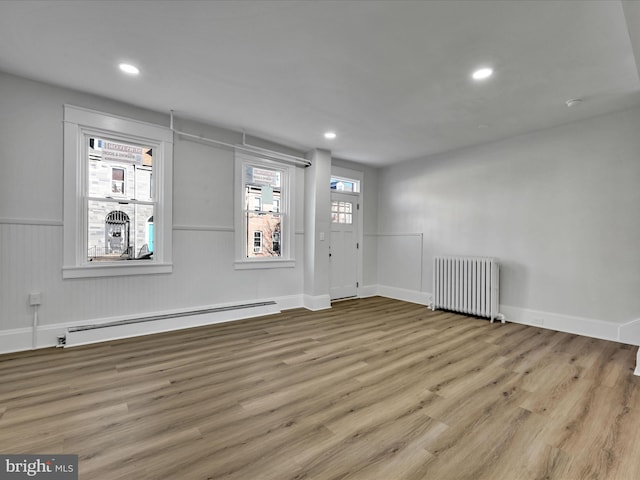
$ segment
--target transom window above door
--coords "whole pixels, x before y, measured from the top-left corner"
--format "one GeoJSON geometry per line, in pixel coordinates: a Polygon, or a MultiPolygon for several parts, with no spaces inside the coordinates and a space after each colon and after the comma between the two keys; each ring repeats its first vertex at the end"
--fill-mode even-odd
{"type": "Polygon", "coordinates": [[[331,177],[330,186],[331,190],[347,193],[360,193],[360,181],[356,179],[345,178],[341,177],[333,176],[331,177]]]}

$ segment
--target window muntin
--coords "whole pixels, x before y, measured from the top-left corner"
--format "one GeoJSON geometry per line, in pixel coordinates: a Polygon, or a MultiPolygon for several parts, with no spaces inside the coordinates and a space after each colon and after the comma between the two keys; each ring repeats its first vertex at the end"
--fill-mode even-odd
{"type": "Polygon", "coordinates": [[[331,213],[332,223],[345,224],[353,224],[353,202],[333,201],[331,203],[331,213]]]}

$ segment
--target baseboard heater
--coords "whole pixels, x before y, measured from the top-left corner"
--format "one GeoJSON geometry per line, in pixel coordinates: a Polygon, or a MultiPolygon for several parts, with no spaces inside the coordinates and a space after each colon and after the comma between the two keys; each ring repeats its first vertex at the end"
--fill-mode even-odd
{"type": "Polygon", "coordinates": [[[431,306],[432,310],[441,309],[482,317],[490,318],[492,323],[498,317],[504,324],[504,316],[499,313],[499,265],[496,259],[492,257],[443,256],[434,258],[434,292],[431,306]]]}
{"type": "Polygon", "coordinates": [[[68,347],[149,334],[169,331],[259,316],[280,313],[279,307],[275,301],[260,302],[232,305],[146,316],[72,327],[68,328],[65,336],[58,339],[60,346],[68,347]]]}

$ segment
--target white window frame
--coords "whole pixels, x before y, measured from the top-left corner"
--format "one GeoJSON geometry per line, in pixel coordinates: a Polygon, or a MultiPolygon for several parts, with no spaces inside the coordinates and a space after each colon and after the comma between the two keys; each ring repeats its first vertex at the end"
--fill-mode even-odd
{"type": "Polygon", "coordinates": [[[295,227],[294,223],[295,215],[293,198],[295,198],[295,166],[287,163],[264,159],[236,149],[235,156],[235,220],[234,224],[235,240],[235,269],[291,268],[295,267],[295,227]],[[282,172],[281,179],[280,210],[281,219],[280,257],[247,257],[247,230],[245,218],[245,194],[244,171],[245,165],[261,168],[278,170],[282,172]]]}
{"type": "Polygon", "coordinates": [[[165,127],[70,105],[64,105],[64,206],[63,278],[83,278],[168,273],[172,272],[172,183],[173,161],[173,132],[165,127]],[[153,260],[106,262],[89,262],[87,256],[87,232],[88,145],[87,138],[91,136],[147,145],[154,149],[153,190],[155,194],[154,229],[154,256],[153,260]]]}

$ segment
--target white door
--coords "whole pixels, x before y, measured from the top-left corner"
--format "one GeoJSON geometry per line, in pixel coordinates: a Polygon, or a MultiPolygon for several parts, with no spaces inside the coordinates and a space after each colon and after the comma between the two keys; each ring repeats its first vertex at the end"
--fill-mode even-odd
{"type": "Polygon", "coordinates": [[[331,197],[331,218],[330,255],[330,296],[332,300],[342,298],[353,297],[357,295],[358,246],[358,196],[332,192],[331,197]]]}

